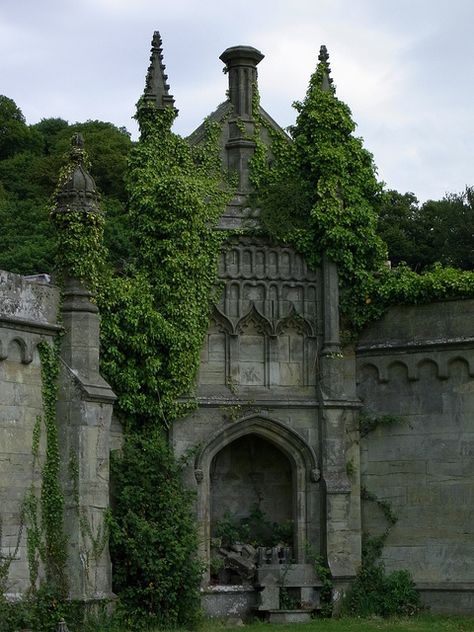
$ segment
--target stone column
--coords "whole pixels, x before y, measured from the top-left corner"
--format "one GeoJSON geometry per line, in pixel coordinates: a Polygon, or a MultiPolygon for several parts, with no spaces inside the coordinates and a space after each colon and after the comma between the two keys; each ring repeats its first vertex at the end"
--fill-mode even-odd
{"type": "MultiPolygon", "coordinates": [[[[344,385],[346,359],[343,355],[340,342],[338,274],[336,264],[327,257],[323,257],[322,267],[323,277],[323,303],[324,333],[322,349],[319,358],[320,377],[319,386],[321,408],[320,425],[322,473],[325,489],[325,535],[326,553],[335,588],[334,595],[336,606],[346,588],[354,577],[360,563],[361,543],[359,463],[352,463],[354,471],[349,481],[347,472],[348,448],[350,441],[354,442],[356,402],[346,395],[344,385]]],[[[353,460],[354,449],[350,449],[353,460]]]]}
{"type": "Polygon", "coordinates": [[[74,278],[65,281],[62,310],[64,333],[61,347],[60,398],[57,406],[62,467],[65,492],[65,527],[68,540],[68,573],[71,598],[87,601],[112,597],[111,576],[111,566],[108,549],[108,535],[105,517],[109,504],[109,432],[114,394],[99,373],[99,316],[97,306],[91,302],[89,292],[74,278]]]}

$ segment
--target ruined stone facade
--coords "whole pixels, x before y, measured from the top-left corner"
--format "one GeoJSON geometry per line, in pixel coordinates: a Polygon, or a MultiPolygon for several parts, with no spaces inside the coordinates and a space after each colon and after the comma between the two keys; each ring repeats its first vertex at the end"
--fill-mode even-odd
{"type": "MultiPolygon", "coordinates": [[[[169,437],[177,455],[194,454],[185,472],[187,484],[196,492],[196,514],[202,558],[210,567],[213,527],[228,514],[242,520],[257,505],[272,523],[293,523],[291,585],[307,603],[317,602],[317,581],[310,565],[314,552],[328,560],[337,598],[355,576],[360,563],[362,531],[380,533],[387,526],[375,503],[361,502],[361,486],[392,504],[399,520],[391,531],[383,554],[387,569],[410,569],[426,601],[435,609],[474,613],[474,424],[474,340],[472,333],[474,301],[454,301],[423,306],[392,308],[383,319],[365,330],[355,348],[340,348],[337,268],[328,258],[313,272],[292,248],[253,237],[235,237],[221,255],[218,275],[222,291],[203,344],[201,365],[196,388],[198,410],[174,424],[169,437]],[[373,414],[398,414],[400,422],[360,437],[357,416],[361,406],[373,414]]],[[[2,520],[2,556],[11,558],[8,589],[10,595],[24,594],[29,582],[25,531],[22,503],[29,488],[39,489],[45,438],[41,439],[37,463],[32,456],[33,431],[37,417],[42,415],[41,379],[37,344],[63,331],[58,417],[69,548],[71,595],[87,601],[111,596],[111,572],[106,543],[96,554],[109,494],[108,466],[113,393],[99,375],[99,316],[88,295],[73,279],[68,283],[58,322],[59,291],[49,283],[0,273],[0,509],[2,520]],[[67,466],[77,462],[77,476],[74,480],[67,466]]],[[[220,230],[240,227],[247,214],[248,161],[254,150],[252,104],[261,52],[249,47],[233,47],[221,55],[229,74],[229,97],[210,117],[222,123],[221,151],[224,163],[241,175],[236,197],[223,213],[220,230]]],[[[258,602],[252,586],[208,586],[208,571],[202,596],[207,611],[214,614],[242,613],[258,602]]],[[[161,41],[155,37],[146,95],[160,106],[172,105],[162,62],[161,41]]],[[[278,606],[278,559],[259,567],[256,579],[266,607],[278,606]]],[[[202,126],[189,139],[196,144],[203,136],[202,126]]],[[[262,108],[261,116],[278,130],[278,126],[262,108]]]]}

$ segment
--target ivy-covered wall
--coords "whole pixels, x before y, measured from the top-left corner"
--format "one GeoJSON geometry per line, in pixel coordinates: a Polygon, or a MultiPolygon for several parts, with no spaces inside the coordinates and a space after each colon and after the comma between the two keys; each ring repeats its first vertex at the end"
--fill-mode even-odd
{"type": "Polygon", "coordinates": [[[66,283],[61,304],[58,289],[42,277],[30,280],[14,274],[0,272],[0,547],[0,591],[8,597],[33,596],[42,582],[57,599],[67,597],[86,601],[111,598],[111,573],[106,515],[109,504],[109,430],[114,394],[98,373],[99,335],[97,307],[88,301],[88,294],[76,283],[66,283]]]}
{"type": "Polygon", "coordinates": [[[34,282],[8,272],[0,272],[0,525],[0,591],[12,596],[24,593],[35,579],[39,571],[43,572],[44,564],[40,562],[35,543],[39,538],[35,531],[42,529],[38,511],[41,502],[42,488],[42,472],[46,464],[47,441],[47,425],[45,421],[45,409],[42,389],[44,373],[41,358],[41,345],[52,345],[53,339],[60,328],[56,322],[59,299],[58,289],[41,280],[34,282]]]}

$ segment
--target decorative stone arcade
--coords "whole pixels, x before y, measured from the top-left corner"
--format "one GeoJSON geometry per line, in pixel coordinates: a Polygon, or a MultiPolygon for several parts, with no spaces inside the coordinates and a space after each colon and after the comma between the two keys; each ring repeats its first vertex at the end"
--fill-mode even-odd
{"type": "MultiPolygon", "coordinates": [[[[355,394],[353,359],[342,356],[339,339],[337,268],[324,257],[321,269],[310,271],[302,257],[288,247],[249,236],[232,239],[222,254],[219,266],[219,281],[223,289],[204,343],[197,387],[198,409],[187,418],[175,422],[169,438],[178,456],[192,450],[197,455],[186,471],[187,484],[196,491],[196,510],[202,558],[209,568],[211,557],[211,540],[216,523],[229,515],[237,524],[255,508],[269,521],[277,523],[293,520],[292,584],[310,607],[318,601],[313,587],[317,585],[308,551],[327,559],[338,594],[355,575],[360,559],[360,498],[358,434],[353,415],[358,406],[355,394]],[[349,461],[352,473],[349,481],[347,474],[349,461]]],[[[272,129],[285,133],[261,107],[256,111],[257,65],[264,56],[251,46],[230,47],[221,56],[229,78],[228,98],[209,117],[221,125],[220,147],[224,166],[238,173],[238,191],[222,215],[219,230],[239,229],[249,212],[247,197],[250,191],[249,161],[255,149],[255,114],[259,115],[261,140],[268,145],[272,129]]],[[[272,564],[253,573],[241,559],[233,560],[247,586],[230,592],[215,586],[204,597],[204,608],[211,614],[244,613],[256,601],[252,582],[261,586],[262,608],[279,607],[281,572],[272,564]]],[[[159,34],[155,34],[145,96],[164,108],[172,102],[165,75],[159,34]]],[[[204,123],[188,138],[194,145],[202,141],[205,133],[204,123]]],[[[211,579],[208,571],[204,585],[211,579]]]]}

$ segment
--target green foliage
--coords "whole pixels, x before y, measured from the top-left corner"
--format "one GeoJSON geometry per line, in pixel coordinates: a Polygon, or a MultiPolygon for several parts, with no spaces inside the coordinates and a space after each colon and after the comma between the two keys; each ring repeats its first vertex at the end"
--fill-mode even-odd
{"type": "Polygon", "coordinates": [[[217,521],[213,527],[213,537],[221,540],[222,546],[227,547],[231,546],[236,543],[242,543],[251,544],[256,547],[272,547],[280,544],[288,546],[291,546],[293,541],[293,522],[289,521],[282,523],[271,522],[257,504],[255,505],[248,516],[240,519],[228,512],[224,514],[223,518],[217,521]]]}
{"type": "Polygon", "coordinates": [[[251,163],[251,179],[257,191],[253,204],[260,208],[260,223],[273,239],[288,243],[303,254],[311,267],[318,267],[324,253],[338,264],[341,285],[340,308],[347,326],[356,332],[370,321],[381,316],[388,306],[401,303],[411,304],[451,298],[474,297],[474,277],[472,273],[436,266],[431,270],[425,267],[439,260],[446,265],[472,268],[474,264],[472,242],[474,219],[472,206],[474,195],[469,187],[463,195],[451,195],[439,202],[427,202],[420,210],[417,199],[411,194],[400,195],[392,190],[385,194],[376,178],[376,171],[371,154],[364,149],[361,140],[353,135],[355,127],[348,107],[337,99],[329,78],[329,66],[323,58],[312,77],[304,102],[295,104],[298,114],[296,125],[290,129],[293,142],[269,128],[272,144],[267,153],[259,136],[259,126],[263,125],[256,102],[254,114],[258,121],[256,136],[257,149],[251,163]],[[390,255],[394,263],[400,263],[404,258],[416,269],[426,269],[421,276],[402,264],[390,271],[385,265],[386,249],[380,235],[389,241],[390,255]]]}
{"type": "Polygon", "coordinates": [[[142,138],[131,154],[127,182],[130,221],[134,246],[134,263],[124,277],[111,279],[98,299],[103,317],[103,367],[107,377],[119,395],[118,406],[127,422],[137,427],[148,424],[168,427],[172,420],[188,408],[177,403],[177,398],[191,391],[199,362],[199,354],[208,324],[218,259],[223,235],[214,229],[230,194],[220,163],[218,149],[219,128],[209,123],[207,127],[207,141],[195,149],[170,130],[175,113],[172,109],[160,110],[143,100],[137,108],[142,138]]]}
{"type": "Polygon", "coordinates": [[[37,464],[41,426],[44,425],[46,432],[46,449],[41,475],[41,492],[39,500],[32,485],[23,503],[16,554],[20,542],[23,524],[27,524],[27,554],[30,577],[30,591],[22,601],[7,602],[3,595],[5,591],[7,576],[4,572],[8,558],[0,563],[0,629],[4,632],[14,632],[20,628],[32,628],[46,632],[56,632],[59,620],[71,612],[72,605],[66,601],[68,594],[68,584],[65,571],[66,563],[66,538],[63,525],[64,499],[59,480],[60,461],[56,420],[57,381],[59,368],[57,344],[53,346],[42,340],[38,346],[41,364],[41,374],[43,410],[43,416],[37,419],[33,432],[33,469],[37,464]],[[37,585],[40,559],[43,564],[44,577],[38,589],[37,585]]]}
{"type": "Polygon", "coordinates": [[[361,491],[361,499],[373,502],[380,508],[386,520],[388,525],[382,535],[370,537],[364,533],[362,540],[362,560],[361,567],[354,582],[345,598],[343,609],[347,614],[363,617],[375,615],[384,617],[395,616],[412,616],[421,610],[420,597],[410,573],[405,570],[394,571],[387,574],[383,563],[380,559],[382,554],[383,548],[391,529],[396,523],[398,519],[388,501],[382,500],[362,486],[361,491]]]}
{"type": "Polygon", "coordinates": [[[126,217],[126,195],[124,181],[127,159],[132,144],[128,132],[109,123],[93,121],[71,125],[59,118],[44,119],[39,123],[29,126],[25,122],[22,114],[12,100],[0,96],[0,147],[2,142],[2,133],[10,138],[15,130],[15,141],[11,149],[2,153],[0,148],[0,224],[2,228],[0,236],[0,268],[22,274],[29,274],[52,271],[54,264],[54,234],[49,219],[49,201],[57,181],[57,174],[63,162],[64,153],[68,151],[71,135],[77,131],[86,137],[89,154],[94,163],[94,176],[102,196],[102,205],[109,217],[109,224],[104,239],[110,252],[110,258],[114,265],[121,268],[130,256],[129,232],[126,217]],[[3,125],[3,116],[9,120],[3,125]]]}
{"type": "Polygon", "coordinates": [[[41,363],[42,393],[43,405],[43,418],[46,431],[46,451],[42,474],[41,499],[41,529],[44,540],[40,551],[45,570],[45,580],[49,590],[53,591],[57,598],[66,598],[68,589],[68,585],[65,573],[66,559],[66,538],[63,525],[64,498],[60,485],[59,476],[60,460],[56,419],[57,383],[59,368],[57,349],[42,341],[38,346],[41,363]]]}
{"type": "Polygon", "coordinates": [[[402,194],[394,190],[388,190],[383,199],[379,214],[377,231],[388,247],[388,257],[394,267],[402,262],[406,262],[414,269],[418,269],[418,258],[420,239],[427,238],[418,230],[419,208],[419,202],[413,193],[402,194]]]}
{"type": "Polygon", "coordinates": [[[472,241],[474,230],[474,189],[467,186],[464,192],[447,194],[439,201],[430,200],[421,205],[413,194],[409,193],[402,195],[394,191],[389,191],[385,197],[380,213],[378,232],[388,245],[389,257],[394,265],[404,262],[417,271],[424,270],[438,262],[443,265],[468,270],[474,269],[474,250],[472,241]]]}
{"type": "Polygon", "coordinates": [[[141,132],[140,141],[131,153],[127,181],[133,264],[125,268],[122,276],[108,276],[99,291],[98,300],[102,318],[101,340],[103,372],[118,395],[116,407],[126,430],[123,458],[114,461],[113,470],[117,495],[111,527],[111,550],[114,566],[115,589],[119,594],[125,619],[129,625],[190,625],[198,617],[200,569],[196,556],[197,544],[194,523],[190,513],[190,498],[181,485],[179,468],[160,433],[190,406],[176,403],[179,396],[189,393],[194,381],[203,339],[207,329],[222,237],[214,228],[229,197],[229,191],[219,160],[217,126],[207,124],[207,140],[196,149],[170,131],[176,113],[171,109],[161,110],[142,99],[138,105],[137,115],[141,132]]]}
{"type": "Polygon", "coordinates": [[[197,541],[194,521],[191,515],[191,497],[181,484],[181,472],[163,436],[156,430],[126,435],[122,456],[112,458],[112,473],[115,489],[113,516],[111,520],[111,551],[114,562],[114,589],[119,594],[123,615],[127,624],[134,629],[144,625],[168,626],[191,625],[195,622],[199,605],[199,594],[198,587],[201,574],[201,567],[196,555],[197,541]]]}
{"type": "Polygon", "coordinates": [[[56,261],[57,271],[60,276],[70,276],[78,279],[86,284],[88,288],[95,292],[97,291],[104,273],[104,260],[106,256],[106,252],[103,247],[104,218],[102,214],[70,210],[66,213],[53,213],[52,217],[56,228],[56,261]]]}
{"type": "Polygon", "coordinates": [[[315,572],[321,583],[319,594],[320,596],[320,615],[326,618],[332,616],[333,608],[333,583],[330,569],[322,556],[316,554],[314,550],[310,548],[308,552],[309,554],[309,559],[312,560],[315,572]]]}
{"type": "Polygon", "coordinates": [[[374,494],[370,492],[363,486],[361,488],[361,499],[371,501],[377,504],[390,526],[389,528],[395,525],[398,519],[394,513],[392,509],[391,504],[387,501],[381,500],[374,494]]]}
{"type": "Polygon", "coordinates": [[[402,417],[395,415],[387,414],[383,415],[370,413],[365,410],[360,410],[358,417],[358,421],[360,434],[361,438],[366,436],[378,427],[390,427],[403,421],[402,417]]]}
{"type": "Polygon", "coordinates": [[[410,574],[404,570],[396,571],[386,574],[384,566],[381,562],[370,564],[363,558],[362,566],[345,600],[344,609],[347,614],[360,617],[366,617],[375,615],[384,617],[395,616],[412,616],[420,610],[420,597],[410,574]]]}
{"type": "Polygon", "coordinates": [[[294,104],[298,112],[296,124],[291,130],[293,143],[275,139],[271,147],[272,161],[266,164],[252,164],[257,173],[255,182],[259,185],[257,203],[261,210],[261,222],[273,237],[289,243],[303,254],[311,267],[319,266],[323,252],[338,264],[343,290],[341,297],[341,309],[352,318],[365,309],[367,295],[372,283],[372,273],[380,269],[386,256],[383,243],[376,233],[377,211],[382,199],[382,186],[377,182],[372,156],[363,148],[361,140],[353,136],[354,126],[349,108],[336,98],[332,85],[328,82],[329,68],[327,62],[320,61],[311,79],[304,102],[294,104]]]}
{"type": "Polygon", "coordinates": [[[0,160],[11,157],[16,153],[34,143],[35,137],[26,124],[23,114],[13,100],[3,95],[0,95],[0,160]]]}

